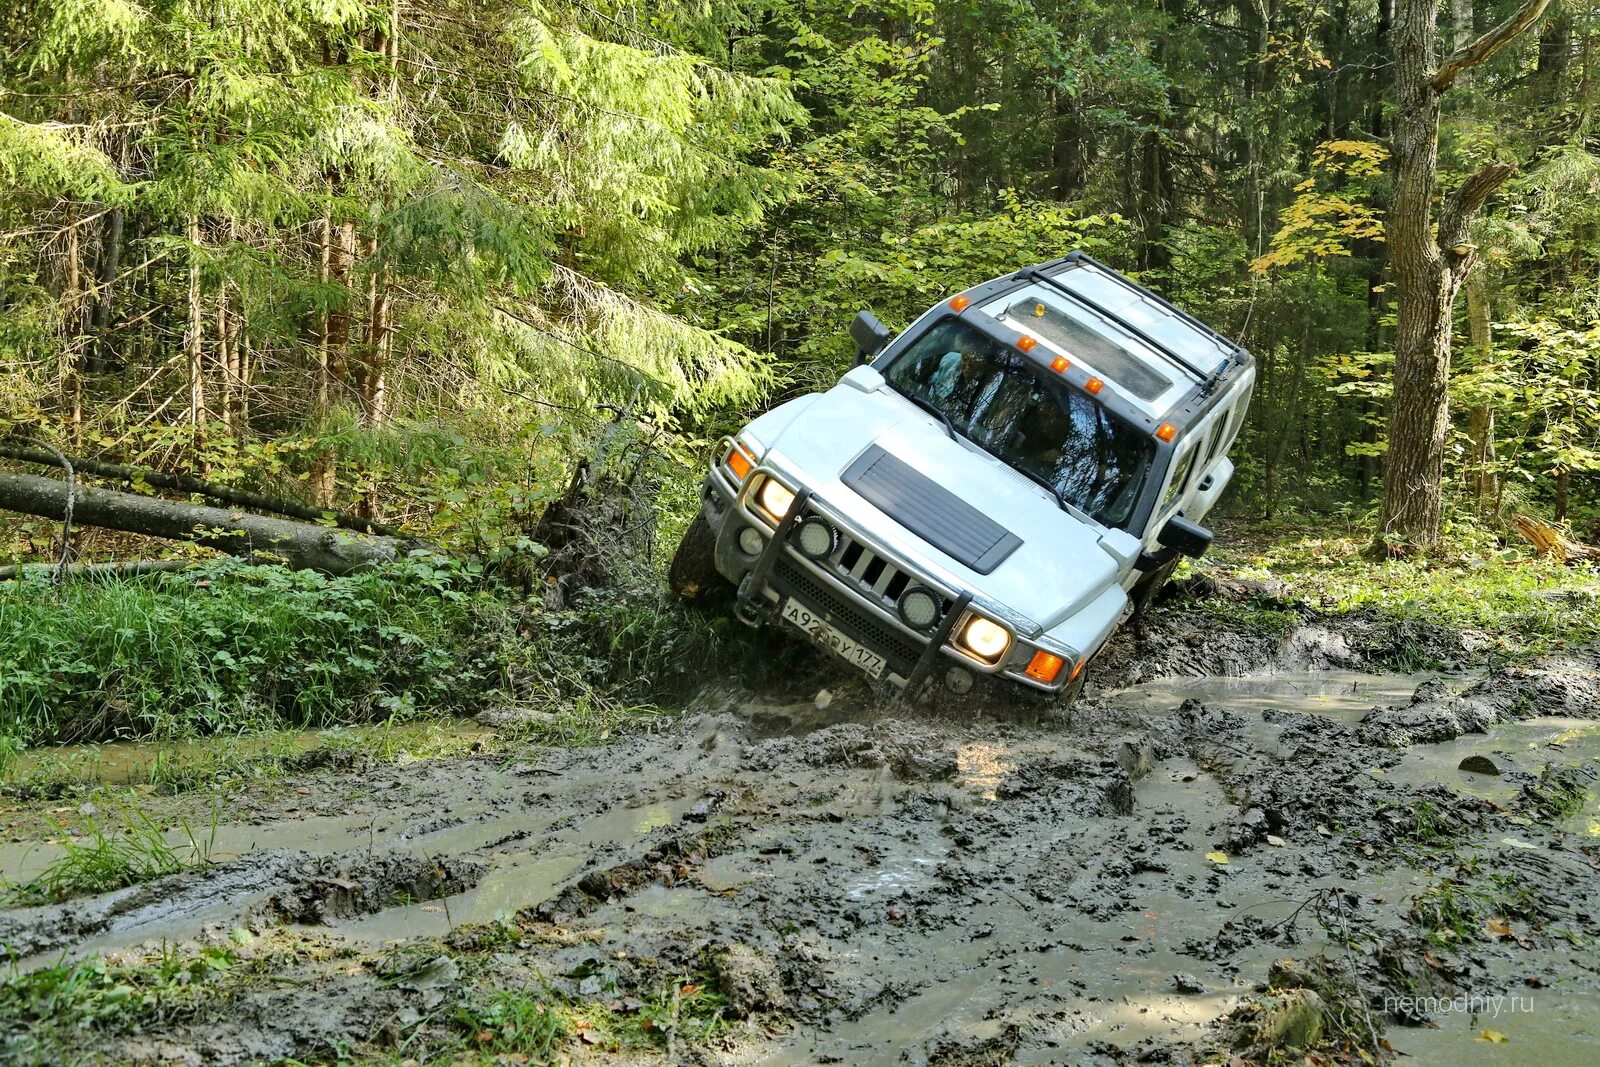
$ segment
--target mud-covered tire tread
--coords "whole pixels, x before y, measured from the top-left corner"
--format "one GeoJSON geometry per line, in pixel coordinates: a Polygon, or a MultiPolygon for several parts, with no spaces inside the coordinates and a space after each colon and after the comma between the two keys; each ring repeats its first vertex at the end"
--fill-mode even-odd
{"type": "Polygon", "coordinates": [[[1143,577],[1134,586],[1130,592],[1130,599],[1133,605],[1133,614],[1140,617],[1152,603],[1182,560],[1175,558],[1143,577]]]}
{"type": "Polygon", "coordinates": [[[668,583],[673,593],[687,600],[702,600],[717,593],[726,591],[727,584],[714,565],[715,534],[703,512],[697,514],[685,531],[678,545],[669,568],[668,583]]]}

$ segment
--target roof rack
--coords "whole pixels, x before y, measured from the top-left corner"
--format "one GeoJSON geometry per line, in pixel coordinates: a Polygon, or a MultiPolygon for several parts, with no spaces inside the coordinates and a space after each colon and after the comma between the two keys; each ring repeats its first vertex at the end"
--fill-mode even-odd
{"type": "Polygon", "coordinates": [[[1044,273],[1034,266],[1019,272],[1023,279],[1043,284],[1114,323],[1155,350],[1161,353],[1186,370],[1208,390],[1213,387],[1217,375],[1203,370],[1137,326],[1090,298],[1074,291],[1055,278],[1044,273]]]}
{"type": "Polygon", "coordinates": [[[1135,282],[1084,252],[1076,250],[1069,253],[1062,261],[1065,265],[1085,264],[1097,268],[1137,291],[1142,297],[1153,301],[1226,347],[1231,354],[1241,351],[1241,346],[1215,329],[1146,287],[1135,282]]]}

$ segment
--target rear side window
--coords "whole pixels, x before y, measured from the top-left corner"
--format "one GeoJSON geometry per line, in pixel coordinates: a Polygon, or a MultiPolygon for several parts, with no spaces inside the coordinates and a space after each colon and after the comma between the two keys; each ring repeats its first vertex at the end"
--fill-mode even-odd
{"type": "Polygon", "coordinates": [[[1163,513],[1169,509],[1181,494],[1190,474],[1197,448],[1192,445],[1175,461],[1173,476],[1163,497],[1159,511],[1163,513]]]}

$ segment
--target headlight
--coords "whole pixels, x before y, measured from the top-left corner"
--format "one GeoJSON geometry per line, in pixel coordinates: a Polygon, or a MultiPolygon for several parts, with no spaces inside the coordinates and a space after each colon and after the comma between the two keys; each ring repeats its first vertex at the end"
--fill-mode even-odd
{"type": "Polygon", "coordinates": [[[781,521],[787,514],[795,501],[795,494],[776,480],[769,476],[764,479],[756,492],[756,503],[775,523],[781,521]]]}
{"type": "Polygon", "coordinates": [[[978,659],[989,664],[997,663],[1008,649],[1011,641],[1011,634],[1005,627],[979,615],[972,615],[958,634],[958,644],[978,659]]]}

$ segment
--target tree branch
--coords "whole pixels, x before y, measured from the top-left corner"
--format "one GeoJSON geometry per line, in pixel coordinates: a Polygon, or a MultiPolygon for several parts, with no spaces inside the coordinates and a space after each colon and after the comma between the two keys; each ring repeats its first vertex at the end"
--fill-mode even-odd
{"type": "Polygon", "coordinates": [[[1443,94],[1464,71],[1484,63],[1541,17],[1551,0],[1525,0],[1520,9],[1504,22],[1491,29],[1475,40],[1452,53],[1429,81],[1435,91],[1443,94]]]}
{"type": "Polygon", "coordinates": [[[1442,254],[1459,276],[1464,276],[1472,264],[1474,250],[1468,246],[1468,229],[1487,201],[1516,169],[1511,163],[1491,163],[1467,177],[1456,191],[1447,198],[1440,211],[1437,241],[1442,254]]]}

